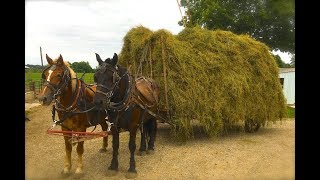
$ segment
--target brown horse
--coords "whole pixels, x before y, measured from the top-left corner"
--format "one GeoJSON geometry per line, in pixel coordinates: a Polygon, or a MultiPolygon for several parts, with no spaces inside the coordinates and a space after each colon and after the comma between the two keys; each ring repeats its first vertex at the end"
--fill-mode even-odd
{"type": "Polygon", "coordinates": [[[149,136],[148,147],[148,152],[153,152],[157,125],[156,119],[158,118],[156,113],[157,109],[157,105],[160,91],[159,87],[155,81],[151,79],[142,77],[142,78],[135,79],[129,73],[125,67],[117,65],[118,57],[115,52],[112,59],[108,58],[104,62],[97,53],[96,56],[99,66],[94,75],[94,80],[97,84],[97,90],[93,100],[97,109],[107,110],[110,123],[114,123],[111,127],[112,137],[113,157],[110,165],[108,169],[110,174],[113,175],[118,171],[118,160],[119,138],[119,134],[120,130],[129,131],[130,137],[129,143],[130,157],[130,165],[126,178],[132,178],[137,176],[137,172],[135,166],[135,160],[134,155],[136,147],[136,142],[135,144],[137,130],[140,128],[141,134],[141,143],[140,152],[146,151],[146,140],[149,136]]]}
{"type": "MultiPolygon", "coordinates": [[[[55,124],[61,125],[62,132],[85,132],[87,128],[99,124],[102,126],[103,131],[107,131],[108,126],[105,119],[106,115],[105,111],[98,111],[94,109],[93,99],[96,90],[96,86],[90,86],[86,84],[80,79],[76,77],[76,73],[71,69],[69,63],[64,61],[61,55],[55,60],[52,60],[47,54],[46,57],[49,66],[43,71],[42,77],[45,82],[43,88],[39,94],[38,98],[42,105],[50,105],[53,100],[55,104],[53,112],[57,111],[58,116],[60,120],[55,124]]],[[[62,172],[63,175],[70,175],[71,165],[71,159],[72,145],[69,136],[64,136],[65,144],[65,151],[66,151],[64,168],[62,172]]],[[[78,156],[77,167],[75,172],[76,176],[83,175],[83,162],[82,157],[84,150],[84,142],[82,141],[77,143],[77,152],[78,156]]],[[[101,151],[106,151],[108,144],[107,136],[103,138],[103,145],[101,151]]]]}

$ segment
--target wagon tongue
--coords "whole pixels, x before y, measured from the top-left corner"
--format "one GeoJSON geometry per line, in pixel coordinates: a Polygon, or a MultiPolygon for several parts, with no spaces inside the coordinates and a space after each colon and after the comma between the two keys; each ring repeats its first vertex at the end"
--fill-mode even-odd
{"type": "Polygon", "coordinates": [[[79,142],[84,141],[101,137],[105,137],[109,135],[108,134],[106,131],[96,132],[85,132],[67,131],[57,130],[53,130],[53,128],[49,128],[47,131],[47,134],[55,135],[64,136],[70,137],[69,142],[72,144],[79,142]]]}

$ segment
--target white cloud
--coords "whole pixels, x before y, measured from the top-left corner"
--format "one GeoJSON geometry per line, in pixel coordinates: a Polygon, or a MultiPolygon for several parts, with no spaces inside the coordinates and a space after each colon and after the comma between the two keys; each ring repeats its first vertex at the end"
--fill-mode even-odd
{"type": "Polygon", "coordinates": [[[291,62],[292,54],[286,52],[282,52],[278,50],[279,51],[273,51],[271,52],[275,55],[279,55],[282,61],[288,64],[292,63],[291,62]]]}
{"type": "MultiPolygon", "coordinates": [[[[112,57],[113,53],[120,53],[122,45],[122,40],[128,30],[135,26],[142,25],[152,30],[166,29],[175,34],[181,31],[184,28],[177,24],[181,17],[176,1],[172,0],[107,0],[103,1],[99,0],[84,1],[68,0],[60,0],[42,1],[30,0],[26,2],[26,23],[25,64],[41,64],[40,57],[40,45],[44,56],[46,53],[52,58],[56,58],[60,54],[67,60],[71,62],[88,61],[92,67],[96,67],[98,63],[96,61],[94,53],[99,53],[102,58],[112,57]]],[[[46,64],[46,59],[43,63],[46,64]]]]}

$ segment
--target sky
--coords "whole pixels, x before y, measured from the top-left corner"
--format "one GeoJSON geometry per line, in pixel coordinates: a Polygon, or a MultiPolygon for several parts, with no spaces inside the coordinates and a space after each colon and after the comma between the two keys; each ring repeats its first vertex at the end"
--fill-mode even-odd
{"type": "MultiPolygon", "coordinates": [[[[120,53],[123,43],[123,38],[130,29],[141,25],[153,31],[161,29],[165,29],[169,31],[173,34],[178,34],[184,27],[177,24],[181,19],[179,8],[176,0],[25,0],[25,64],[41,65],[40,46],[42,50],[43,65],[47,64],[45,56],[46,54],[53,59],[57,58],[61,54],[64,60],[69,61],[70,63],[83,61],[88,62],[92,68],[96,68],[98,64],[94,53],[98,53],[102,59],[112,58],[113,53],[120,53]]],[[[278,54],[285,63],[290,63],[290,57],[287,53],[276,52],[273,54],[278,54]]],[[[181,9],[183,14],[185,10],[181,9]]]]}

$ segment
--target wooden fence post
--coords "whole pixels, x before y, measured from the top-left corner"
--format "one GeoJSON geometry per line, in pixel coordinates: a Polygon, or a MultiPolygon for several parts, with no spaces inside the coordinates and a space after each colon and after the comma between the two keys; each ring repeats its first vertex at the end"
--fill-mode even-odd
{"type": "Polygon", "coordinates": [[[29,90],[35,92],[35,82],[33,81],[32,80],[29,84],[29,90]]]}

